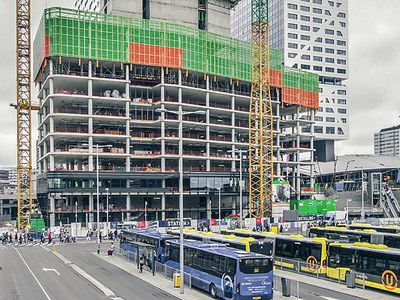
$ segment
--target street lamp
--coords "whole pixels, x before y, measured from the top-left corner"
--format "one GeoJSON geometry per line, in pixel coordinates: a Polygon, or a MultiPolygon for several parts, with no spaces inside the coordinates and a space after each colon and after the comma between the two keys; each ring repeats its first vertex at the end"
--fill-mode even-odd
{"type": "Polygon", "coordinates": [[[183,236],[183,132],[182,134],[183,128],[183,115],[198,114],[203,115],[207,113],[204,111],[195,111],[191,112],[189,111],[185,112],[182,110],[182,106],[180,103],[178,111],[173,111],[161,108],[156,110],[156,112],[166,113],[165,112],[177,115],[179,116],[179,175],[179,200],[180,234],[180,278],[181,282],[180,287],[180,294],[184,294],[184,249],[183,245],[184,241],[183,236]]]}
{"type": "Polygon", "coordinates": [[[243,188],[242,169],[242,154],[248,152],[248,150],[236,149],[234,151],[230,150],[226,151],[229,153],[239,153],[239,195],[240,215],[240,228],[243,228],[243,188]]]}
{"type": "Polygon", "coordinates": [[[76,231],[76,239],[77,241],[78,233],[77,235],[78,231],[78,225],[77,227],[78,221],[77,222],[78,218],[78,203],[76,200],[75,205],[75,210],[76,208],[75,217],[75,221],[76,225],[75,223],[76,231]]]}
{"type": "Polygon", "coordinates": [[[146,200],[144,204],[145,204],[145,215],[144,213],[145,221],[145,227],[147,230],[147,206],[148,204],[146,200]]]}
{"type": "Polygon", "coordinates": [[[105,188],[106,194],[106,206],[107,204],[106,211],[106,216],[107,230],[107,234],[110,229],[109,224],[109,188],[105,188]]]}
{"type": "Polygon", "coordinates": [[[219,234],[221,234],[221,187],[219,187],[218,190],[218,196],[219,200],[218,205],[219,217],[218,215],[219,219],[219,234]]]}
{"type": "Polygon", "coordinates": [[[361,199],[362,200],[361,207],[361,221],[363,221],[365,220],[364,203],[364,177],[363,166],[359,167],[355,167],[355,169],[361,169],[361,194],[362,192],[361,199]]]}
{"type": "MultiPolygon", "coordinates": [[[[100,215],[99,206],[99,148],[109,148],[113,146],[111,145],[105,145],[99,146],[97,143],[96,145],[96,184],[97,204],[97,254],[100,254],[100,226],[99,221],[100,215]]],[[[88,146],[90,145],[85,143],[81,145],[84,146],[88,146]]]]}
{"type": "Polygon", "coordinates": [[[346,199],[347,209],[347,222],[348,224],[349,214],[349,202],[353,201],[350,199],[346,199]]]}

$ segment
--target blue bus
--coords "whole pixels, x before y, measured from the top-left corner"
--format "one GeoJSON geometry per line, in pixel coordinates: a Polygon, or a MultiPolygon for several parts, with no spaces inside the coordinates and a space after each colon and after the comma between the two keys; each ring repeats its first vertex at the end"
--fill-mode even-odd
{"type": "Polygon", "coordinates": [[[122,230],[121,235],[120,248],[126,250],[136,253],[138,245],[143,244],[152,247],[156,252],[157,261],[163,263],[165,255],[164,251],[165,247],[165,242],[170,239],[176,239],[176,237],[172,235],[160,233],[154,230],[148,229],[143,229],[135,228],[137,229],[122,230]]]}
{"type": "MultiPolygon", "coordinates": [[[[264,300],[273,298],[273,258],[268,256],[228,247],[226,245],[217,243],[212,244],[194,240],[184,240],[184,267],[185,273],[191,274],[191,279],[192,285],[208,292],[214,298],[245,300],[256,299],[264,300]]],[[[179,239],[166,241],[166,251],[165,264],[175,269],[179,270],[179,257],[180,252],[179,243],[179,239]]]]}

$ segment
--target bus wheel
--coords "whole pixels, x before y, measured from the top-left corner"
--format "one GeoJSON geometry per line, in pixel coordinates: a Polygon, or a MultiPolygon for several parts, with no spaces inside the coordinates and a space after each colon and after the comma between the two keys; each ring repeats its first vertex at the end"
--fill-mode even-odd
{"type": "Polygon", "coordinates": [[[209,292],[212,298],[217,298],[217,289],[214,283],[211,283],[209,288],[209,292]]]}

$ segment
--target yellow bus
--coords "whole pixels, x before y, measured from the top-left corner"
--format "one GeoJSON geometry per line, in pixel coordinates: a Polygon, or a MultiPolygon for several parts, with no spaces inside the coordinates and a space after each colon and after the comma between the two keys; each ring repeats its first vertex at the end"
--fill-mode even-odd
{"type": "Polygon", "coordinates": [[[395,225],[383,226],[373,226],[369,224],[362,224],[354,223],[350,225],[348,225],[348,229],[355,230],[363,230],[367,229],[371,230],[375,230],[376,232],[393,233],[397,234],[400,233],[400,226],[395,225]]]}
{"type": "Polygon", "coordinates": [[[400,294],[400,286],[399,282],[400,272],[400,249],[389,248],[385,245],[379,245],[362,242],[357,242],[353,244],[339,243],[330,243],[328,249],[327,276],[336,279],[345,280],[349,270],[356,271],[356,283],[370,287],[395,293],[400,294]]]}
{"type": "Polygon", "coordinates": [[[245,237],[251,237],[257,239],[273,238],[275,249],[274,253],[275,257],[275,265],[280,266],[284,268],[297,270],[308,273],[326,274],[327,247],[328,241],[324,238],[307,238],[300,235],[282,235],[269,232],[254,232],[250,230],[242,229],[238,229],[234,230],[226,230],[225,233],[245,237]]]}

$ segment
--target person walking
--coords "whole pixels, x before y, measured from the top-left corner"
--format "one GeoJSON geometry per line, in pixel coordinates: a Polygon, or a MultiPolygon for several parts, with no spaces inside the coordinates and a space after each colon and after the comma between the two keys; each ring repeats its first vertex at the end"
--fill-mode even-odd
{"type": "Polygon", "coordinates": [[[145,257],[143,253],[141,257],[140,256],[139,264],[139,268],[140,266],[139,272],[142,273],[144,264],[145,264],[145,257]]]}
{"type": "Polygon", "coordinates": [[[112,256],[115,249],[115,246],[112,241],[111,244],[108,250],[108,255],[111,256],[112,256]]]}
{"type": "Polygon", "coordinates": [[[88,230],[86,238],[86,242],[90,242],[91,240],[91,232],[92,231],[88,230]]]}

